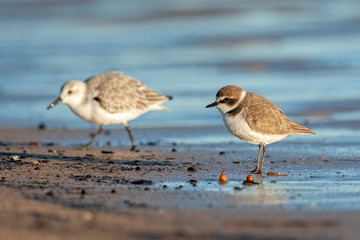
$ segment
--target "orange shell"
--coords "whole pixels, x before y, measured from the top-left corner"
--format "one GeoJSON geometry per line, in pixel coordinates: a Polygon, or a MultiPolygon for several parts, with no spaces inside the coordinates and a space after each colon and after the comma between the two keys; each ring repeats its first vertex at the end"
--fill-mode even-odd
{"type": "Polygon", "coordinates": [[[224,171],[222,172],[221,173],[219,180],[221,182],[227,182],[228,181],[224,171]]]}
{"type": "Polygon", "coordinates": [[[254,177],[252,175],[248,175],[247,177],[247,181],[254,182],[254,177]]]}

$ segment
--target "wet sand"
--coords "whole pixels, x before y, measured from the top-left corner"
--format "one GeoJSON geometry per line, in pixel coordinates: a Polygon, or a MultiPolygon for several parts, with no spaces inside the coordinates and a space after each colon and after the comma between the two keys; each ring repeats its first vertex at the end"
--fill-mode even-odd
{"type": "MultiPolygon", "coordinates": [[[[183,144],[179,142],[152,142],[145,140],[139,143],[138,152],[128,152],[128,143],[123,130],[112,130],[102,136],[94,147],[88,150],[79,150],[77,145],[88,140],[89,130],[67,130],[1,129],[0,148],[1,169],[0,182],[1,193],[0,239],[191,239],[358,239],[360,235],[357,220],[360,216],[358,168],[360,164],[360,159],[325,150],[329,147],[329,142],[306,143],[307,139],[285,141],[270,145],[264,175],[254,175],[255,181],[261,183],[251,186],[241,184],[255,165],[256,146],[238,143],[225,146],[183,144]],[[110,145],[107,140],[119,137],[120,133],[124,138],[121,145],[110,145]],[[224,169],[229,181],[226,185],[219,184],[218,179],[224,169]]],[[[145,139],[149,136],[162,136],[168,131],[135,129],[134,133],[140,139],[145,139]]],[[[184,134],[185,129],[172,129],[179,135],[184,134]]],[[[187,129],[195,134],[195,129],[187,129]]]]}

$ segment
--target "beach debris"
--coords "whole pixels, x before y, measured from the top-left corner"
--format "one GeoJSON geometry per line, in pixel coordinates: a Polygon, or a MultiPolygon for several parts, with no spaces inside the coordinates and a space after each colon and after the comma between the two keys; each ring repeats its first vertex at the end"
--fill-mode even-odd
{"type": "Polygon", "coordinates": [[[17,155],[11,155],[10,158],[11,160],[17,162],[21,161],[20,157],[17,155]]]}
{"type": "Polygon", "coordinates": [[[54,194],[52,190],[49,190],[45,192],[45,196],[48,197],[54,197],[54,194]]]}
{"type": "Polygon", "coordinates": [[[194,187],[198,186],[197,185],[197,180],[193,179],[192,179],[188,182],[194,187]]]}
{"type": "Polygon", "coordinates": [[[220,154],[218,155],[226,155],[226,152],[222,151],[218,153],[220,154]]]}
{"type": "Polygon", "coordinates": [[[100,152],[103,154],[112,154],[115,152],[111,151],[103,150],[100,152]]]}
{"type": "Polygon", "coordinates": [[[67,189],[66,188],[66,192],[69,194],[80,194],[82,195],[86,193],[84,189],[79,187],[72,187],[67,189]]]}
{"type": "Polygon", "coordinates": [[[193,167],[188,167],[187,171],[190,172],[196,172],[197,170],[193,167]]]}
{"type": "Polygon", "coordinates": [[[220,176],[219,179],[219,183],[223,185],[223,184],[227,184],[228,180],[225,174],[225,171],[222,171],[220,176]]]}
{"type": "Polygon", "coordinates": [[[44,145],[40,142],[36,142],[32,141],[33,142],[29,142],[28,145],[31,146],[42,146],[44,145]]]}
{"type": "Polygon", "coordinates": [[[234,190],[237,191],[239,191],[243,189],[244,188],[242,188],[238,186],[234,186],[234,190]]]}
{"type": "Polygon", "coordinates": [[[129,183],[136,185],[153,185],[153,182],[150,180],[146,180],[143,179],[139,180],[132,181],[129,183]]]}
{"type": "Polygon", "coordinates": [[[46,128],[46,127],[45,123],[41,122],[40,122],[38,126],[38,130],[45,130],[46,128]]]}
{"type": "Polygon", "coordinates": [[[33,165],[39,165],[41,163],[37,160],[32,160],[31,163],[33,165]]]}
{"type": "Polygon", "coordinates": [[[179,190],[183,188],[183,186],[181,185],[179,186],[174,189],[179,190]]]}
{"type": "Polygon", "coordinates": [[[89,175],[73,175],[72,173],[71,177],[78,181],[85,181],[89,182],[92,177],[92,176],[88,174],[89,175]]]}
{"type": "Polygon", "coordinates": [[[248,186],[257,185],[260,183],[256,182],[255,183],[254,177],[252,175],[248,175],[247,178],[242,184],[248,186]]]}
{"type": "Polygon", "coordinates": [[[123,203],[129,207],[138,208],[147,208],[148,206],[144,203],[137,203],[129,200],[125,200],[123,203]]]}
{"type": "Polygon", "coordinates": [[[156,146],[158,144],[155,142],[148,142],[147,145],[150,146],[156,146]]]}
{"type": "Polygon", "coordinates": [[[267,176],[288,176],[288,174],[285,174],[277,172],[269,172],[268,171],[267,176]]]}
{"type": "Polygon", "coordinates": [[[193,179],[192,178],[189,182],[191,183],[189,184],[196,184],[197,182],[197,180],[193,179]]]}

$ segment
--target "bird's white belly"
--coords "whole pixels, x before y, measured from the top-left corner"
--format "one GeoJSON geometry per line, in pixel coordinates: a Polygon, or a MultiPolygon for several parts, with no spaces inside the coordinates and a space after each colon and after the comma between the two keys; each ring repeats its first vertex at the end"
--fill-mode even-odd
{"type": "Polygon", "coordinates": [[[118,113],[111,113],[102,108],[98,103],[94,102],[92,103],[94,104],[85,104],[81,106],[79,106],[75,108],[71,108],[72,111],[81,118],[90,122],[97,124],[105,125],[118,124],[127,124],[127,122],[136,118],[142,114],[146,112],[142,111],[130,111],[118,113]]]}
{"type": "Polygon", "coordinates": [[[257,132],[253,131],[249,126],[245,119],[243,118],[241,113],[236,116],[228,116],[226,113],[223,117],[224,122],[227,128],[232,134],[241,139],[249,143],[260,145],[258,144],[268,144],[279,141],[286,137],[288,135],[282,135],[264,134],[257,132]]]}

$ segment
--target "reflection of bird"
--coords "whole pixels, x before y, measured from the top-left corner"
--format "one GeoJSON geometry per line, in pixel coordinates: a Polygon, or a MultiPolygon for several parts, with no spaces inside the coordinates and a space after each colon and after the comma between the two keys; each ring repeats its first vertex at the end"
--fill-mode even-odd
{"type": "Polygon", "coordinates": [[[70,81],[66,83],[62,86],[60,97],[56,99],[53,103],[48,106],[48,110],[60,102],[67,104],[74,113],[83,119],[101,126],[98,131],[93,137],[86,147],[90,146],[103,130],[103,125],[118,124],[124,124],[129,135],[132,145],[131,150],[134,150],[136,146],[132,136],[131,131],[128,125],[128,121],[132,120],[149,111],[154,110],[170,110],[161,104],[172,97],[159,94],[154,90],[148,88],[141,82],[120,72],[109,72],[97,75],[91,77],[84,82],[76,80],[70,81]]]}
{"type": "Polygon", "coordinates": [[[249,143],[260,145],[258,154],[257,165],[253,172],[258,173],[262,172],[263,166],[268,144],[279,141],[291,134],[315,134],[315,132],[290,120],[277,105],[265,98],[259,95],[245,91],[241,88],[236,86],[231,85],[221,88],[217,93],[215,102],[206,106],[206,108],[212,107],[216,107],[223,116],[224,123],[230,132],[237,137],[249,143]],[[261,164],[260,163],[261,147],[263,147],[263,152],[261,164]]]}

